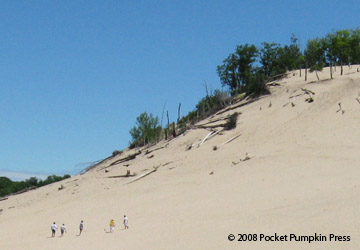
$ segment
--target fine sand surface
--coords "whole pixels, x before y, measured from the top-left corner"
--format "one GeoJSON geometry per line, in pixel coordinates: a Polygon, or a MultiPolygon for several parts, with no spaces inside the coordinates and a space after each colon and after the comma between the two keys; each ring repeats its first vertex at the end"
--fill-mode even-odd
{"type": "Polygon", "coordinates": [[[61,250],[94,250],[145,249],[149,250],[190,249],[360,249],[360,103],[355,99],[360,97],[360,75],[357,71],[358,66],[344,67],[345,74],[341,77],[339,66],[333,80],[329,80],[329,68],[319,72],[320,81],[316,81],[315,73],[310,73],[307,83],[299,76],[299,71],[293,72],[278,85],[271,87],[272,94],[261,98],[257,101],[210,118],[217,119],[239,111],[236,129],[220,133],[207,140],[200,146],[196,145],[210,132],[205,129],[193,129],[170,141],[160,143],[142,151],[135,159],[110,166],[112,162],[133,154],[136,150],[126,150],[120,155],[109,159],[82,175],[0,201],[0,250],[7,250],[61,250]],[[326,242],[259,242],[259,234],[275,235],[284,235],[312,236],[316,233],[328,237],[326,242]],[[229,242],[228,234],[258,234],[258,242],[229,242]],[[67,227],[67,235],[60,237],[59,229],[55,238],[51,238],[50,226],[54,221],[60,227],[63,222],[67,227]],[[350,241],[330,242],[329,235],[350,236],[350,241]],[[314,92],[314,102],[309,103],[304,100],[309,97],[300,88],[305,88],[314,92]],[[153,169],[158,166],[157,171],[133,183],[128,182],[153,169]],[[127,170],[138,176],[125,178],[105,178],[110,176],[125,175],[127,170]],[[123,230],[122,219],[125,213],[129,219],[129,230],[123,230]],[[108,233],[110,219],[115,219],[115,232],[108,233]],[[78,236],[78,227],[82,219],[85,227],[82,235],[78,236]],[[223,143],[240,134],[240,136],[228,143],[223,143]],[[145,155],[146,150],[159,149],[145,155]],[[247,153],[250,159],[242,162],[247,153]],[[344,112],[339,111],[339,102],[344,112]],[[189,150],[185,149],[190,145],[194,146],[189,150]],[[65,189],[59,190],[61,183],[65,189]]]}

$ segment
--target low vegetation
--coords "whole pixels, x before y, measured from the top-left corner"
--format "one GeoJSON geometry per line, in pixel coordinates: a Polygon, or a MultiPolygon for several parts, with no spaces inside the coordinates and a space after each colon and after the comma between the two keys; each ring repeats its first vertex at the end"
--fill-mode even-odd
{"type": "Polygon", "coordinates": [[[6,177],[0,177],[0,197],[2,197],[19,192],[26,190],[43,186],[56,182],[72,177],[70,175],[58,176],[54,175],[50,175],[44,180],[39,179],[35,177],[32,177],[23,181],[13,181],[6,177]]]}

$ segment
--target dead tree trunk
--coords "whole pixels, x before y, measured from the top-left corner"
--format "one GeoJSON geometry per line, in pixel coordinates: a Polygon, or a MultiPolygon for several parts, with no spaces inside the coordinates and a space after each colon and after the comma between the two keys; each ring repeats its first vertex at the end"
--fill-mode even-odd
{"type": "Polygon", "coordinates": [[[331,79],[333,79],[332,68],[332,63],[330,63],[330,73],[331,79]]]}
{"type": "Polygon", "coordinates": [[[165,131],[165,140],[169,139],[168,138],[169,128],[169,115],[167,110],[167,127],[165,131]]]}
{"type": "Polygon", "coordinates": [[[319,82],[319,80],[320,80],[317,72],[319,71],[315,70],[316,76],[319,82]]]}
{"type": "Polygon", "coordinates": [[[176,136],[176,131],[175,126],[175,122],[173,122],[172,125],[173,129],[172,134],[175,139],[176,136]]]}
{"type": "Polygon", "coordinates": [[[181,107],[181,103],[180,101],[178,108],[178,116],[177,123],[179,123],[180,119],[180,111],[181,107]]]}
{"type": "Polygon", "coordinates": [[[161,119],[161,127],[162,129],[163,123],[164,111],[166,103],[165,103],[163,107],[161,119]]]}
{"type": "Polygon", "coordinates": [[[343,75],[343,63],[341,61],[340,65],[341,63],[341,75],[343,75]]]}

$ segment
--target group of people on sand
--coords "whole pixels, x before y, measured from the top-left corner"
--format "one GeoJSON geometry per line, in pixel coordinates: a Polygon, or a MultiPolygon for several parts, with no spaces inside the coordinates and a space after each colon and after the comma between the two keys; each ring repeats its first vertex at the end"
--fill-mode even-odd
{"type": "MultiPolygon", "coordinates": [[[[55,222],[54,222],[51,227],[52,235],[52,237],[56,237],[55,236],[57,230],[57,226],[55,222]]],[[[84,224],[82,219],[79,226],[79,235],[77,236],[80,236],[84,228],[84,224]]],[[[61,236],[63,236],[66,231],[67,233],[66,228],[65,224],[62,224],[61,228],[60,226],[61,236]]]]}
{"type": "MultiPolygon", "coordinates": [[[[124,224],[124,228],[125,230],[129,228],[128,225],[128,218],[125,214],[124,216],[123,223],[124,224]]],[[[111,219],[110,222],[110,233],[112,233],[115,229],[115,223],[113,219],[111,219]]]]}
{"type": "MultiPolygon", "coordinates": [[[[51,225],[52,237],[55,237],[56,232],[58,228],[55,222],[51,225]]],[[[124,216],[123,222],[124,226],[124,230],[129,229],[128,222],[128,218],[125,214],[124,216]]],[[[115,229],[115,223],[113,219],[111,219],[110,224],[110,233],[112,233],[115,229]]],[[[79,226],[79,235],[77,236],[80,236],[84,228],[84,224],[82,219],[79,226]]],[[[63,225],[60,227],[61,234],[61,238],[62,237],[66,231],[67,233],[65,224],[61,224],[63,225]]]]}

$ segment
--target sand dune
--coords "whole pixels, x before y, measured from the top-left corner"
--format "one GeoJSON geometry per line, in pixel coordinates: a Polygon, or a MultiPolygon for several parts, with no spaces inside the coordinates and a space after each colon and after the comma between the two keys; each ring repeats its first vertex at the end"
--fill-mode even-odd
{"type": "Polygon", "coordinates": [[[271,87],[272,94],[252,103],[210,118],[224,117],[235,112],[240,112],[236,129],[217,134],[198,147],[198,143],[210,132],[205,129],[192,129],[175,139],[152,146],[146,150],[159,149],[145,155],[146,149],[132,161],[109,166],[114,162],[136,151],[126,149],[123,154],[107,160],[84,174],[35,190],[0,201],[0,249],[54,249],[88,249],[157,249],[360,249],[359,220],[360,194],[360,103],[355,99],[360,97],[360,75],[357,71],[358,65],[350,68],[345,67],[345,75],[341,76],[339,68],[334,74],[334,80],[329,80],[329,68],[319,73],[320,81],[316,81],[315,73],[310,73],[307,82],[295,72],[291,72],[288,77],[279,82],[280,86],[271,87]],[[306,236],[316,234],[328,237],[326,242],[267,242],[259,240],[260,234],[275,235],[291,235],[306,236]],[[228,234],[257,234],[257,242],[228,241],[228,234]],[[65,222],[68,233],[62,238],[58,229],[56,238],[51,238],[50,226],[55,221],[59,227],[65,222]],[[350,237],[350,241],[330,241],[329,234],[350,237]],[[313,102],[309,103],[304,100],[309,97],[300,88],[305,88],[314,92],[313,102]],[[133,183],[127,183],[154,168],[158,167],[156,171],[133,183]],[[138,176],[125,178],[105,178],[111,176],[126,175],[127,169],[138,176]],[[123,230],[122,219],[125,213],[129,218],[129,230],[123,230]],[[77,236],[79,223],[84,220],[85,229],[81,236],[77,236]],[[110,219],[115,219],[115,232],[108,233],[110,219]],[[236,139],[226,144],[223,143],[238,135],[236,139]],[[251,160],[240,161],[249,155],[251,160]],[[57,190],[62,183],[65,189],[57,190]],[[194,145],[190,150],[185,150],[189,145],[194,145]]]}

